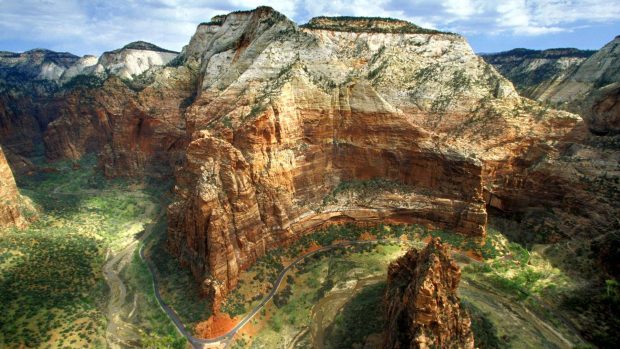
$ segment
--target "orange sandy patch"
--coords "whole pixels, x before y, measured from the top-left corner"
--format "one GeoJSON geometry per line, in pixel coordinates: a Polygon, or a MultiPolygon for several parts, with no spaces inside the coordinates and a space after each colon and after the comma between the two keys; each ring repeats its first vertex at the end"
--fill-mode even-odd
{"type": "Polygon", "coordinates": [[[199,323],[195,326],[195,332],[197,337],[205,339],[217,337],[225,334],[231,330],[239,321],[238,317],[232,318],[227,314],[223,313],[218,313],[212,316],[208,319],[199,323]]]}
{"type": "Polygon", "coordinates": [[[312,241],[309,247],[299,255],[304,255],[311,252],[315,251],[321,248],[320,244],[319,246],[315,241],[312,241]]]}
{"type": "Polygon", "coordinates": [[[409,239],[407,235],[406,234],[402,234],[399,238],[400,241],[403,242],[407,242],[409,239]]]}
{"type": "Polygon", "coordinates": [[[482,262],[483,260],[482,256],[477,252],[475,251],[469,250],[464,253],[469,257],[477,261],[482,262]]]}
{"type": "Polygon", "coordinates": [[[360,235],[359,240],[364,241],[368,241],[375,240],[377,239],[375,235],[371,234],[372,233],[365,231],[367,232],[364,232],[360,235]]]}
{"type": "Polygon", "coordinates": [[[255,315],[253,319],[246,324],[238,333],[240,335],[245,334],[246,336],[253,337],[261,330],[265,327],[265,325],[271,316],[271,312],[266,312],[266,316],[262,316],[260,312],[255,315]],[[257,323],[254,323],[254,320],[258,320],[257,323]]]}

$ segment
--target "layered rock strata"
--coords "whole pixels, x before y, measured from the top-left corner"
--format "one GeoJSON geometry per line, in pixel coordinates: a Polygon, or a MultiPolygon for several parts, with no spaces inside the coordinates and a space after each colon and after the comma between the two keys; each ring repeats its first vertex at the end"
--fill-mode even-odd
{"type": "Polygon", "coordinates": [[[180,116],[193,94],[192,73],[183,67],[164,67],[179,54],[145,42],[134,42],[120,49],[104,53],[99,59],[92,56],[79,57],[66,53],[61,53],[45,50],[33,50],[19,54],[0,52],[0,143],[14,154],[22,156],[45,155],[52,160],[63,157],[78,158],[87,151],[103,152],[103,162],[109,175],[137,175],[152,173],[160,174],[159,168],[164,167],[170,172],[168,150],[176,151],[184,146],[176,143],[184,132],[184,122],[180,116]]]}
{"type": "Polygon", "coordinates": [[[542,159],[539,155],[557,152],[557,146],[584,133],[579,116],[551,110],[539,111],[537,104],[520,98],[511,84],[473,53],[466,41],[458,35],[426,30],[397,21],[383,19],[319,18],[300,28],[280,14],[268,8],[230,14],[201,25],[181,56],[184,65],[200,70],[195,101],[185,113],[190,140],[184,163],[177,169],[176,200],[169,208],[169,248],[204,286],[204,291],[218,300],[236,285],[239,272],[274,246],[282,245],[329,222],[377,222],[383,220],[426,224],[473,236],[483,236],[486,222],[485,198],[490,202],[501,202],[503,210],[521,209],[515,197],[526,197],[528,205],[563,204],[554,197],[539,196],[521,182],[510,182],[510,173],[522,173],[525,179],[538,171],[532,167],[542,159]],[[341,185],[357,181],[369,181],[377,185],[371,194],[342,196],[341,185]],[[500,191],[504,184],[511,186],[509,191],[500,191]],[[384,183],[396,183],[397,190],[384,183]]]}
{"type": "Polygon", "coordinates": [[[383,348],[445,348],[474,349],[474,342],[470,317],[461,306],[457,291],[460,280],[460,269],[451,258],[448,248],[438,239],[432,239],[423,250],[419,251],[413,248],[400,258],[389,265],[388,272],[387,287],[384,300],[386,324],[383,348]]]}
{"type": "Polygon", "coordinates": [[[404,21],[377,18],[319,17],[300,27],[270,8],[263,7],[216,17],[200,26],[180,55],[160,66],[174,54],[145,43],[133,43],[106,56],[107,67],[91,71],[92,58],[76,58],[62,74],[77,74],[68,81],[30,80],[20,86],[8,84],[7,93],[0,94],[0,142],[12,151],[26,173],[29,164],[18,159],[43,150],[36,147],[44,140],[47,158],[78,158],[87,152],[96,152],[107,176],[168,176],[175,170],[175,198],[169,208],[169,248],[217,301],[236,285],[239,272],[274,247],[285,244],[324,225],[346,221],[365,223],[388,221],[396,223],[419,223],[474,236],[484,235],[488,206],[508,214],[535,216],[540,209],[561,218],[564,235],[597,235],[590,230],[614,228],[609,212],[618,212],[618,201],[585,179],[593,173],[617,173],[616,153],[604,153],[580,143],[587,133],[580,116],[549,109],[519,96],[511,84],[473,52],[462,36],[424,29],[404,21]],[[138,64],[142,56],[131,52],[147,50],[168,57],[148,67],[138,64]],[[372,190],[360,193],[354,182],[372,190]]]}

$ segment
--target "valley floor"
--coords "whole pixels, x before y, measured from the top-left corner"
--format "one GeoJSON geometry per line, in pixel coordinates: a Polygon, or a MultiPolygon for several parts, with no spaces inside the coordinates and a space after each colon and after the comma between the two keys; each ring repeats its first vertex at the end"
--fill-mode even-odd
{"type": "MultiPolygon", "coordinates": [[[[588,286],[587,271],[579,273],[557,261],[568,260],[562,251],[571,251],[574,247],[560,244],[524,246],[508,239],[492,222],[485,240],[473,239],[441,231],[431,231],[417,225],[362,227],[338,225],[304,236],[290,246],[271,251],[243,274],[238,287],[228,297],[220,313],[212,317],[208,300],[204,299],[190,273],[179,266],[166,250],[165,183],[142,183],[103,179],[95,169],[95,157],[88,156],[78,163],[63,161],[46,166],[39,174],[18,179],[20,190],[38,206],[39,216],[27,230],[0,230],[0,313],[0,347],[13,348],[25,347],[38,348],[111,347],[184,348],[189,345],[162,309],[153,289],[153,270],[161,300],[177,313],[179,321],[197,338],[211,338],[231,333],[219,346],[238,348],[372,348],[380,346],[383,321],[382,299],[388,264],[413,246],[422,247],[431,236],[438,236],[453,247],[454,257],[463,269],[459,291],[463,302],[472,315],[477,346],[484,348],[552,348],[589,347],[581,335],[585,319],[576,318],[568,300],[584,303],[586,298],[576,298],[588,286]],[[237,331],[230,331],[255,308],[259,311],[237,331]],[[278,287],[268,302],[263,302],[277,283],[278,287]],[[283,274],[281,270],[300,259],[283,274]]],[[[610,297],[617,293],[617,286],[611,285],[607,292],[610,297]]]]}
{"type": "Polygon", "coordinates": [[[22,195],[29,196],[38,208],[38,216],[33,224],[25,230],[7,229],[0,232],[0,311],[3,315],[0,325],[0,347],[7,348],[27,347],[31,348],[118,347],[150,341],[182,342],[178,347],[185,345],[152,297],[149,273],[144,274],[135,256],[140,239],[154,228],[153,224],[160,219],[162,188],[162,182],[155,186],[143,183],[104,179],[95,168],[95,156],[87,156],[78,162],[61,161],[51,164],[42,161],[38,164],[45,170],[34,175],[17,178],[22,195]]]}

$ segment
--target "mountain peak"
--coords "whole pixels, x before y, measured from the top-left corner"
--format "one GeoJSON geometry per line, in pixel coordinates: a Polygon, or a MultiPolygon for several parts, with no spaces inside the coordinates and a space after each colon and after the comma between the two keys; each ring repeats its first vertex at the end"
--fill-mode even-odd
{"type": "Polygon", "coordinates": [[[165,49],[151,43],[143,41],[134,41],[124,46],[120,49],[115,50],[110,52],[119,52],[119,51],[128,49],[139,50],[152,51],[159,52],[178,53],[178,52],[170,50],[165,49]]]}

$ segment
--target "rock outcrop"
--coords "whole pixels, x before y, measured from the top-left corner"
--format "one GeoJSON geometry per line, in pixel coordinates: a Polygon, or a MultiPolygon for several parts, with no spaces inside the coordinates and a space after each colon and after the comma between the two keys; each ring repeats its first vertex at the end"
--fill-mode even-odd
{"type": "Polygon", "coordinates": [[[22,53],[0,52],[0,81],[4,84],[18,84],[27,81],[47,81],[62,84],[68,83],[74,78],[80,75],[93,75],[105,78],[110,75],[118,76],[124,79],[131,80],[153,67],[164,66],[178,56],[178,52],[167,50],[147,42],[137,41],[126,45],[122,48],[104,53],[98,58],[89,54],[81,57],[65,52],[58,52],[42,49],[31,50],[22,53]]]}
{"type": "Polygon", "coordinates": [[[21,53],[0,52],[0,79],[3,83],[12,82],[22,82],[26,80],[45,80],[58,81],[67,69],[80,61],[79,57],[67,52],[58,52],[42,49],[35,49],[21,53]]]}
{"type": "Polygon", "coordinates": [[[150,85],[141,89],[134,89],[115,76],[109,78],[96,88],[82,87],[74,89],[63,96],[63,102],[58,110],[59,117],[48,125],[44,137],[46,156],[51,159],[68,158],[77,159],[88,152],[99,153],[102,167],[106,176],[160,176],[171,174],[171,170],[182,155],[187,143],[185,135],[185,123],[182,116],[184,110],[181,106],[187,98],[192,95],[191,74],[186,68],[167,68],[153,72],[153,81],[150,85]]]}
{"type": "Polygon", "coordinates": [[[0,147],[0,228],[4,228],[13,226],[22,228],[28,224],[28,218],[33,218],[25,216],[34,214],[34,210],[30,202],[19,194],[11,169],[4,154],[2,147],[0,147]]]}
{"type": "Polygon", "coordinates": [[[120,49],[103,53],[98,62],[91,70],[93,74],[99,74],[103,73],[120,77],[120,78],[131,80],[135,77],[154,67],[160,66],[164,66],[177,57],[178,52],[167,50],[146,42],[138,41],[129,44],[120,49]]]}
{"type": "Polygon", "coordinates": [[[474,342],[470,317],[461,306],[457,291],[460,280],[460,269],[451,258],[448,248],[438,239],[432,239],[423,250],[419,251],[413,248],[404,255],[389,265],[386,294],[384,299],[386,324],[383,348],[389,349],[404,348],[445,348],[474,349],[474,342]]]}
{"type": "MultiPolygon", "coordinates": [[[[253,11],[235,12],[200,25],[178,60],[200,71],[195,101],[186,111],[187,132],[191,137],[184,162],[177,171],[176,200],[169,208],[169,248],[204,286],[204,292],[219,299],[236,285],[239,272],[272,248],[288,242],[322,225],[340,221],[421,223],[475,236],[484,235],[486,220],[485,198],[501,205],[504,210],[519,209],[523,197],[529,206],[544,205],[562,206],[562,201],[531,190],[521,182],[510,182],[510,173],[521,173],[524,179],[537,174],[536,164],[584,128],[577,115],[539,108],[536,104],[520,98],[511,84],[477,56],[461,36],[423,29],[405,22],[386,19],[332,18],[322,17],[300,27],[268,7],[253,11]],[[339,186],[356,181],[372,181],[376,188],[368,195],[354,192],[344,195],[339,186]]],[[[563,179],[545,190],[560,191],[571,183],[563,179]]]]}

